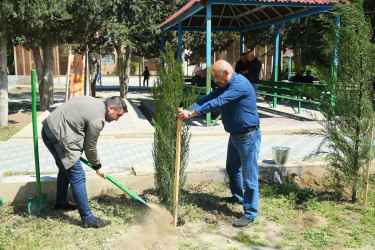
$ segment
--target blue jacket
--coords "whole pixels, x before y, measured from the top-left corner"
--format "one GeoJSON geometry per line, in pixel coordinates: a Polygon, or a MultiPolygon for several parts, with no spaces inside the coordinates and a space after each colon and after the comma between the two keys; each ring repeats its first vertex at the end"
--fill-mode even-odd
{"type": "Polygon", "coordinates": [[[232,133],[244,130],[250,127],[258,125],[260,124],[256,103],[256,95],[252,86],[246,78],[242,75],[234,72],[228,83],[223,87],[217,87],[215,90],[205,97],[197,101],[193,107],[198,114],[199,115],[205,114],[220,108],[225,131],[232,133]]]}

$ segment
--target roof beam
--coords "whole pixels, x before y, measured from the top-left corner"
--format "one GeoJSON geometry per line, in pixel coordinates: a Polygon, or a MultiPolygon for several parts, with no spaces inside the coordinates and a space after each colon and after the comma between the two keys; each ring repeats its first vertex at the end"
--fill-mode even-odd
{"type": "Polygon", "coordinates": [[[246,31],[253,30],[261,28],[270,26],[275,24],[289,21],[300,18],[316,14],[332,9],[334,7],[323,7],[321,8],[315,9],[311,11],[305,12],[288,17],[280,19],[278,19],[265,23],[250,27],[242,30],[242,31],[246,31]]]}
{"type": "Polygon", "coordinates": [[[256,14],[255,16],[255,12],[254,14],[255,10],[250,10],[249,9],[245,4],[244,6],[245,8],[249,10],[250,11],[245,13],[248,13],[252,15],[260,22],[262,22],[262,21],[256,14]]]}
{"type": "MultiPolygon", "coordinates": [[[[242,30],[243,29],[235,28],[215,28],[217,29],[212,29],[212,32],[241,32],[242,30]]],[[[182,28],[182,31],[195,31],[206,32],[206,28],[182,28]]],[[[178,28],[170,28],[166,31],[178,31],[178,28]]]]}
{"type": "Polygon", "coordinates": [[[273,19],[262,9],[259,10],[270,20],[273,19]]]}
{"type": "Polygon", "coordinates": [[[170,22],[166,24],[162,27],[159,27],[163,30],[166,30],[173,26],[179,24],[177,23],[181,22],[186,19],[193,15],[205,7],[201,6],[203,5],[197,4],[196,4],[188,10],[170,22]]]}
{"type": "MultiPolygon", "coordinates": [[[[240,12],[242,11],[239,11],[237,7],[235,6],[237,5],[233,5],[233,9],[234,8],[242,14],[238,15],[238,18],[239,16],[241,21],[243,16],[245,19],[246,17],[247,21],[248,21],[252,24],[254,24],[254,22],[249,18],[245,15],[243,15],[245,14],[240,12]]],[[[244,21],[242,22],[245,24],[246,24],[244,21]]]]}
{"type": "Polygon", "coordinates": [[[291,10],[291,8],[290,7],[286,7],[286,8],[291,14],[295,14],[295,12],[291,10]]]}
{"type": "Polygon", "coordinates": [[[222,10],[218,24],[218,26],[220,26],[222,17],[223,17],[224,12],[226,5],[224,5],[222,9],[222,10]]]}
{"type": "MultiPolygon", "coordinates": [[[[238,19],[238,18],[234,11],[232,6],[230,4],[229,6],[230,8],[233,14],[233,15],[237,22],[240,28],[241,26],[242,28],[242,26],[239,20],[238,19]]],[[[232,23],[231,21],[230,28],[232,23]]]]}
{"type": "Polygon", "coordinates": [[[190,26],[192,20],[192,16],[189,17],[188,26],[190,26]]]}
{"type": "Polygon", "coordinates": [[[279,17],[283,17],[282,13],[281,15],[280,12],[279,12],[272,6],[270,6],[270,7],[275,13],[279,15],[279,17]]]}

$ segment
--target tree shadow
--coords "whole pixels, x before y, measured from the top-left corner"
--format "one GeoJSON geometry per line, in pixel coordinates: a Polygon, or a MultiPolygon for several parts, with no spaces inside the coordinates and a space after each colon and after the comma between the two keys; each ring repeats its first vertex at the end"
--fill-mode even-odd
{"type": "Polygon", "coordinates": [[[81,221],[74,217],[76,216],[71,216],[72,211],[55,210],[54,207],[54,201],[48,201],[46,208],[45,208],[38,214],[33,215],[29,215],[27,207],[27,204],[13,204],[13,213],[18,215],[19,216],[24,218],[28,218],[30,216],[35,216],[35,218],[40,218],[46,220],[60,221],[64,224],[74,225],[79,226],[81,226],[81,221]]]}

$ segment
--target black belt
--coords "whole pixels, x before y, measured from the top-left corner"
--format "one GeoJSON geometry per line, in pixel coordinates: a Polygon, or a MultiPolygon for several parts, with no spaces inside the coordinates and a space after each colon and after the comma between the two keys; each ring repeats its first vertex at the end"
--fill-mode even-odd
{"type": "Polygon", "coordinates": [[[257,130],[261,127],[258,125],[254,126],[252,126],[244,130],[243,130],[236,132],[230,133],[235,135],[242,134],[243,134],[254,131],[255,130],[257,130]]]}

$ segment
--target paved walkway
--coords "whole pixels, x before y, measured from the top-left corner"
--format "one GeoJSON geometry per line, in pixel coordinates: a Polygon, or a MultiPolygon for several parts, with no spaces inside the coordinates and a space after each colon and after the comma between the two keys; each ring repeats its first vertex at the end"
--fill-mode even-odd
{"type": "MultiPolygon", "coordinates": [[[[98,152],[103,165],[107,170],[116,172],[125,169],[136,169],[147,172],[153,172],[152,146],[154,129],[139,109],[139,105],[142,100],[151,100],[150,92],[140,91],[130,91],[127,101],[130,111],[118,120],[118,122],[106,123],[98,143],[98,152]]],[[[316,150],[321,142],[321,138],[312,138],[305,136],[290,134],[303,129],[317,129],[321,126],[310,119],[309,112],[317,113],[306,105],[301,115],[296,115],[288,105],[280,104],[277,109],[271,109],[266,102],[259,98],[258,107],[261,121],[262,141],[259,159],[260,163],[273,164],[272,157],[272,146],[286,146],[291,148],[288,163],[298,162],[302,165],[304,159],[316,150]]],[[[228,135],[224,130],[220,120],[215,126],[205,127],[205,118],[194,118],[190,128],[193,135],[190,148],[189,166],[205,163],[215,164],[224,168],[225,164],[228,135]]],[[[33,173],[35,168],[32,138],[32,123],[20,131],[8,141],[0,142],[0,173],[33,173]]],[[[41,140],[39,131],[39,154],[40,170],[42,174],[48,174],[55,173],[57,169],[54,164],[53,158],[48,151],[41,140]]],[[[51,113],[47,111],[38,117],[38,131],[41,127],[41,122],[51,113]]],[[[113,95],[113,91],[101,91],[97,94],[104,98],[113,95]]]]}
{"type": "MultiPolygon", "coordinates": [[[[132,190],[141,190],[152,187],[154,170],[152,152],[154,129],[140,110],[141,103],[150,103],[151,98],[150,91],[138,85],[137,78],[131,78],[127,101],[129,112],[117,121],[105,125],[98,142],[98,150],[99,156],[105,169],[119,181],[132,190]]],[[[310,119],[311,114],[320,115],[305,104],[300,115],[296,115],[288,104],[280,103],[276,109],[271,109],[263,99],[259,97],[257,101],[261,124],[262,138],[259,163],[261,169],[271,175],[277,169],[284,173],[293,172],[301,174],[311,172],[316,175],[315,168],[323,164],[321,158],[315,158],[307,160],[305,158],[315,151],[321,142],[321,138],[312,138],[305,136],[291,134],[303,129],[312,130],[319,129],[320,125],[310,119]],[[275,165],[273,161],[272,146],[285,146],[290,147],[289,161],[283,167],[275,165]]],[[[24,203],[31,197],[35,196],[35,165],[33,143],[32,124],[31,123],[7,141],[0,141],[0,197],[4,197],[4,202],[19,202],[24,203]]],[[[205,127],[205,117],[195,117],[192,122],[190,128],[192,135],[190,146],[189,164],[187,169],[189,181],[196,182],[208,180],[223,180],[225,176],[226,150],[229,135],[224,131],[221,121],[211,127],[205,127]]],[[[44,145],[40,137],[41,122],[46,118],[52,109],[39,115],[37,123],[39,134],[39,159],[43,192],[48,194],[49,199],[53,199],[57,169],[53,158],[44,145]]],[[[113,188],[112,184],[101,179],[91,170],[85,166],[89,196],[99,195],[103,193],[122,191],[113,188]]],[[[104,98],[118,94],[114,91],[108,91],[104,89],[116,89],[116,80],[118,85],[118,79],[111,77],[105,77],[102,88],[98,87],[97,96],[104,98]]],[[[63,98],[56,98],[58,102],[55,106],[61,105],[63,98]]],[[[9,88],[19,87],[19,85],[12,83],[9,88]]],[[[59,86],[55,78],[55,87],[65,87],[59,86]]]]}

